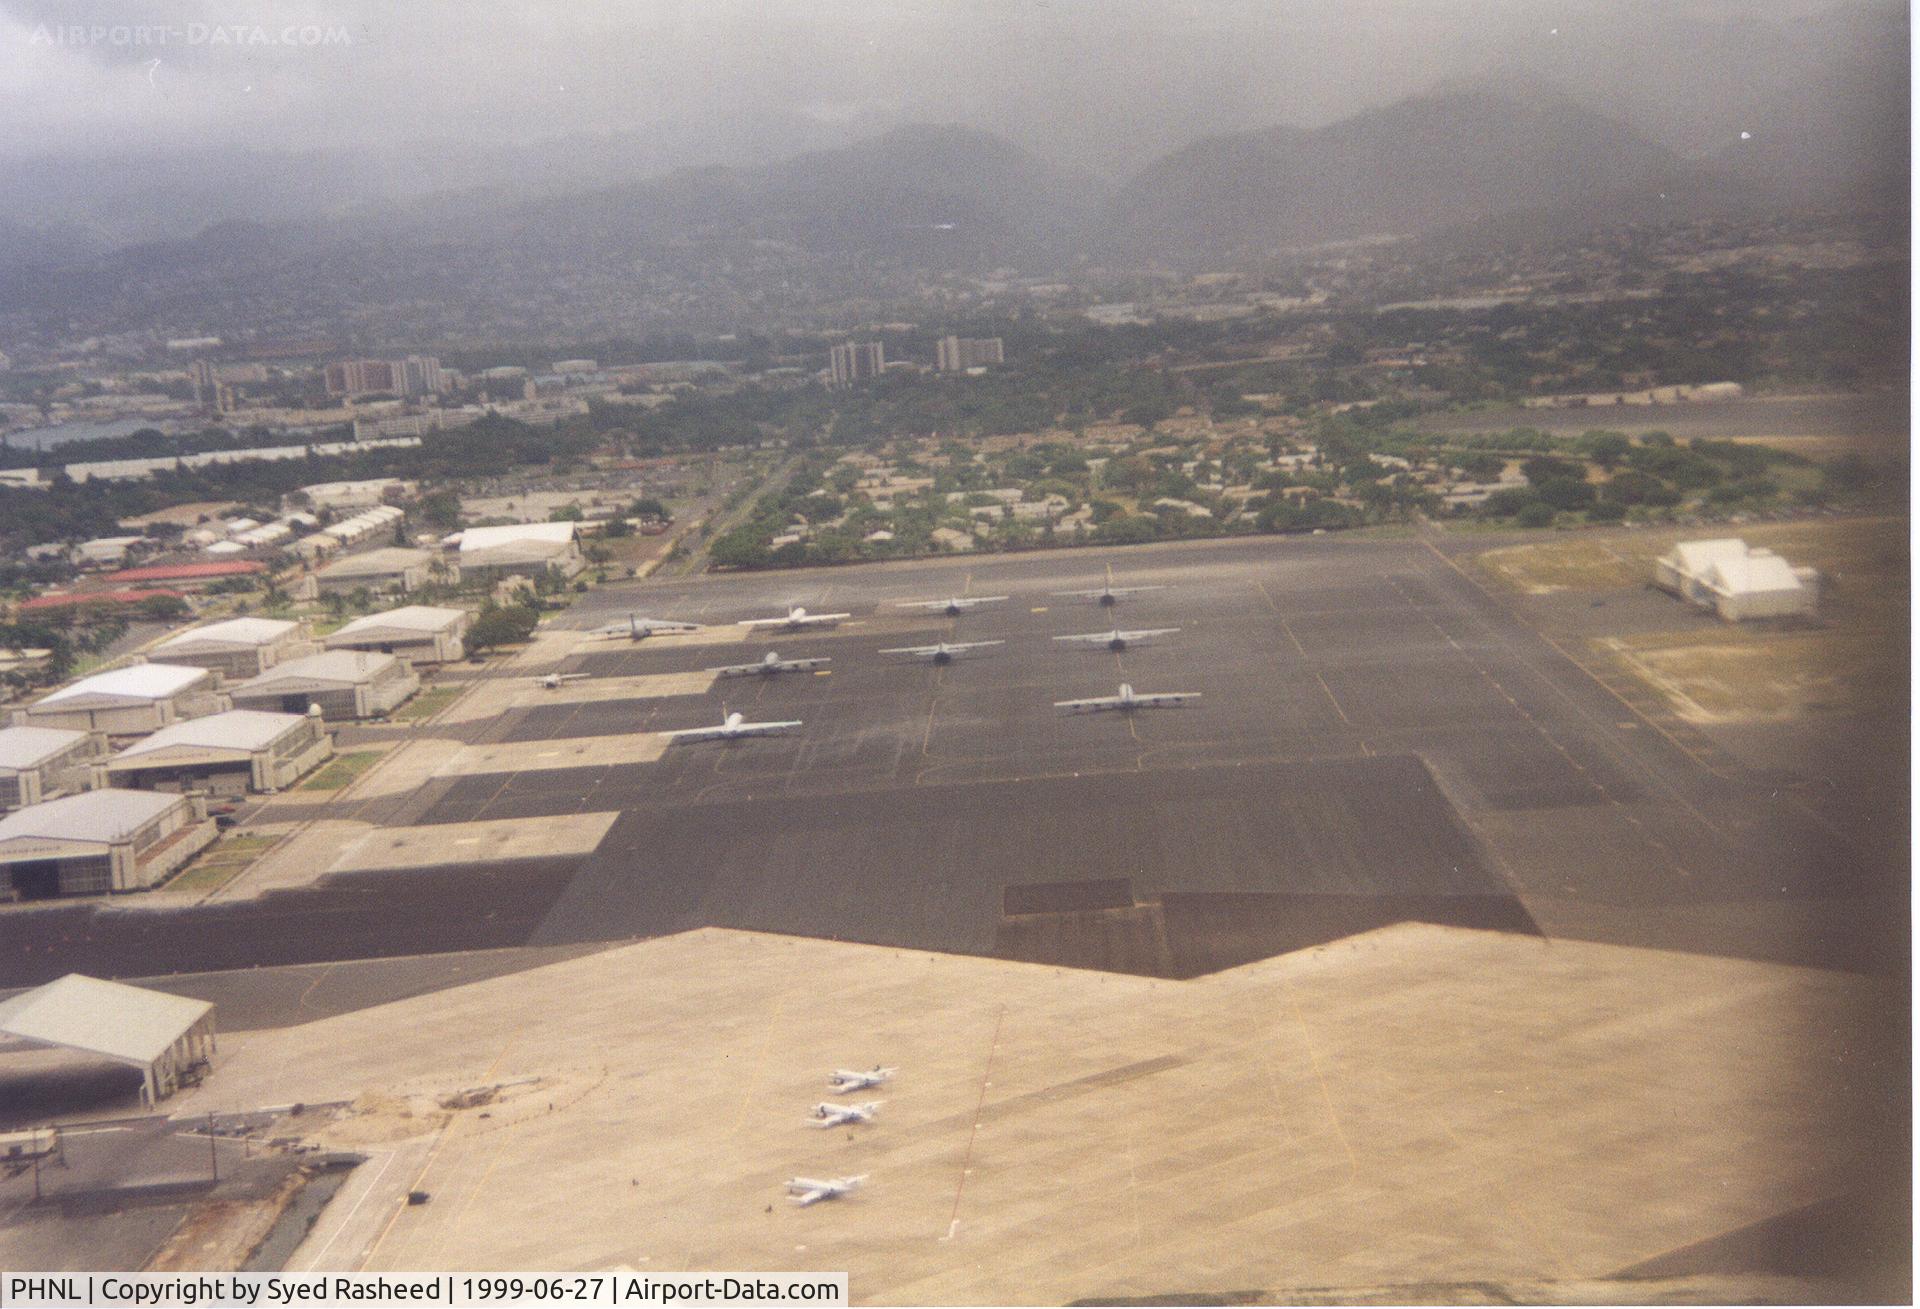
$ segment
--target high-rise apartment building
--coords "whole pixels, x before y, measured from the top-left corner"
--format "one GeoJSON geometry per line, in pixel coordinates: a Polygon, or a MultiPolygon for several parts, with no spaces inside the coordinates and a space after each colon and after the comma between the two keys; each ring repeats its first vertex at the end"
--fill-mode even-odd
{"type": "Polygon", "coordinates": [[[937,366],[940,371],[963,371],[970,368],[1005,363],[1002,338],[960,338],[956,336],[946,336],[939,341],[937,351],[937,366]]]}
{"type": "Polygon", "coordinates": [[[831,348],[829,360],[833,387],[840,388],[851,386],[854,382],[878,376],[885,370],[884,343],[877,342],[848,342],[831,348]]]}

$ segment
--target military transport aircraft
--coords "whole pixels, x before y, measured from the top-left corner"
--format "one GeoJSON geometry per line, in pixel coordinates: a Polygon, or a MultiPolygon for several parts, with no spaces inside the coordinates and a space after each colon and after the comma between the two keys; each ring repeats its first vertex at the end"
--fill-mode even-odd
{"type": "Polygon", "coordinates": [[[831,662],[831,657],[823,657],[799,659],[781,659],[776,651],[770,651],[760,660],[745,664],[721,666],[705,670],[719,677],[726,678],[755,675],[768,676],[784,673],[796,673],[813,671],[831,662]]]}
{"type": "Polygon", "coordinates": [[[1126,630],[1116,629],[1108,632],[1055,636],[1054,641],[1105,647],[1116,652],[1125,650],[1131,647],[1151,643],[1159,638],[1178,632],[1180,628],[1126,630]]]}
{"type": "Polygon", "coordinates": [[[835,1091],[843,1094],[880,1085],[888,1081],[897,1072],[897,1068],[876,1066],[866,1071],[836,1070],[829,1075],[828,1081],[835,1091]]]}
{"type": "Polygon", "coordinates": [[[1003,645],[1004,640],[995,640],[951,643],[943,642],[932,645],[894,648],[879,650],[879,654],[895,654],[929,660],[938,665],[947,664],[958,658],[985,648],[1003,645]]]}
{"type": "Polygon", "coordinates": [[[1132,712],[1139,709],[1177,707],[1200,698],[1200,693],[1177,692],[1173,693],[1137,693],[1130,684],[1123,683],[1119,686],[1117,695],[1055,702],[1055,707],[1072,712],[1098,712],[1107,711],[1132,712]]]}
{"type": "Polygon", "coordinates": [[[1003,596],[951,597],[944,599],[903,601],[895,602],[897,607],[918,609],[942,613],[956,617],[976,607],[1005,601],[1009,597],[1003,596]]]}
{"type": "Polygon", "coordinates": [[[745,721],[743,715],[736,711],[726,715],[718,726],[674,730],[664,733],[671,744],[692,743],[715,740],[731,740],[782,734],[803,725],[800,720],[753,723],[745,721]]]}
{"type": "Polygon", "coordinates": [[[750,629],[769,628],[792,631],[835,626],[840,622],[851,617],[850,613],[811,614],[802,606],[791,606],[784,617],[740,620],[739,625],[750,629]]]}
{"type": "Polygon", "coordinates": [[[813,1179],[801,1177],[789,1178],[786,1184],[789,1197],[796,1205],[807,1206],[823,1200],[838,1199],[858,1189],[867,1179],[867,1174],[826,1179],[813,1179]]]}
{"type": "Polygon", "coordinates": [[[810,1126],[821,1128],[832,1128],[840,1126],[872,1122],[879,1106],[885,1101],[875,1100],[852,1104],[836,1104],[829,1102],[822,1102],[816,1105],[807,1121],[810,1126]]]}
{"type": "Polygon", "coordinates": [[[650,618],[630,613],[624,622],[610,624],[590,630],[588,635],[609,637],[626,636],[635,642],[656,634],[683,634],[702,630],[700,624],[680,621],[650,618]]]}

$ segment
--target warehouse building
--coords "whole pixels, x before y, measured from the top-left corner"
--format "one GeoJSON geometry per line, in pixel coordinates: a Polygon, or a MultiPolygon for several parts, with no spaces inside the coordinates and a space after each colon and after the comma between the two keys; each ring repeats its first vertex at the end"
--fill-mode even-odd
{"type": "Polygon", "coordinates": [[[105,738],[95,733],[46,727],[16,726],[0,729],[0,811],[9,811],[89,788],[92,764],[106,754],[105,738]]]}
{"type": "Polygon", "coordinates": [[[306,713],[311,706],[318,706],[328,722],[382,717],[417,691],[420,679],[407,662],[390,654],[334,650],[285,663],[231,689],[234,707],[289,713],[306,713]]]}
{"type": "Polygon", "coordinates": [[[575,524],[570,521],[467,528],[459,537],[459,565],[463,576],[473,580],[495,581],[513,574],[533,575],[543,570],[569,579],[583,570],[586,564],[575,538],[575,524]]]}
{"type": "Polygon", "coordinates": [[[223,796],[270,793],[286,788],[333,755],[332,739],[320,715],[238,709],[168,726],[94,767],[100,786],[147,791],[200,792],[223,796]]]}
{"type": "MultiPolygon", "coordinates": [[[[319,594],[341,594],[364,588],[371,591],[407,593],[419,589],[433,579],[432,565],[437,557],[435,552],[419,548],[386,547],[340,558],[316,571],[315,578],[319,594]]],[[[457,567],[443,564],[449,582],[458,581],[457,567]]]]}
{"type": "Polygon", "coordinates": [[[203,803],[182,795],[109,789],[84,792],[29,806],[0,818],[0,898],[30,899],[146,889],[166,879],[216,838],[216,825],[207,819],[203,803]]]}
{"type": "Polygon", "coordinates": [[[1814,568],[1796,568],[1771,550],[1750,547],[1743,539],[1731,538],[1678,543],[1673,551],[1655,562],[1655,584],[1698,606],[1712,610],[1725,621],[1812,616],[1818,608],[1819,574],[1814,568]]]}
{"type": "Polygon", "coordinates": [[[305,626],[295,621],[243,617],[223,621],[175,635],[154,648],[152,653],[158,662],[201,667],[221,673],[226,680],[236,681],[255,676],[278,663],[309,652],[305,626]]]}
{"type": "Polygon", "coordinates": [[[179,720],[217,712],[230,707],[216,691],[217,677],[208,668],[147,662],[86,677],[14,713],[15,725],[61,728],[117,736],[144,735],[179,720]]]}
{"type": "Polygon", "coordinates": [[[457,661],[465,655],[463,639],[473,616],[464,609],[423,606],[407,606],[357,618],[323,639],[327,649],[357,650],[401,656],[414,665],[457,661]]]}
{"type": "Polygon", "coordinates": [[[141,1100],[150,1107],[208,1068],[215,1049],[214,1005],[210,1002],[131,986],[75,973],[0,1001],[0,1036],[97,1057],[138,1069],[142,1075],[141,1100]]]}

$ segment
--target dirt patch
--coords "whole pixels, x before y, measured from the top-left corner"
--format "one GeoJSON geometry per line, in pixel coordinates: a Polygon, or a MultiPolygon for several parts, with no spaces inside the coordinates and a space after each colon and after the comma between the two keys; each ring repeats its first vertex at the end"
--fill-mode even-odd
{"type": "Polygon", "coordinates": [[[265,1196],[211,1199],[193,1207],[171,1237],[147,1264],[146,1272],[238,1270],[270,1234],[282,1213],[309,1181],[312,1172],[303,1166],[292,1169],[265,1196]]]}

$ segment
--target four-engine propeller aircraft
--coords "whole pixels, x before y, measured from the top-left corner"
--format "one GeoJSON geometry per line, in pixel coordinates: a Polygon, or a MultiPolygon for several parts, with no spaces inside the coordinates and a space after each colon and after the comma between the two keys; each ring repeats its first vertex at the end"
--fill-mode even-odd
{"type": "Polygon", "coordinates": [[[770,651],[760,660],[746,664],[722,666],[705,670],[723,678],[757,675],[768,676],[783,673],[796,673],[813,671],[831,662],[831,657],[795,659],[781,659],[776,651],[770,651]]]}
{"type": "Polygon", "coordinates": [[[917,609],[943,613],[954,618],[974,608],[1006,601],[1008,596],[996,596],[968,597],[951,597],[944,599],[903,601],[895,603],[897,607],[917,609]]]}
{"type": "Polygon", "coordinates": [[[829,1075],[828,1081],[835,1091],[843,1094],[880,1085],[888,1081],[897,1072],[897,1068],[876,1066],[871,1069],[862,1071],[836,1070],[829,1075]]]}
{"type": "Polygon", "coordinates": [[[837,1104],[829,1102],[822,1102],[816,1105],[807,1121],[811,1127],[826,1128],[871,1122],[883,1101],[875,1100],[852,1104],[837,1104]]]}
{"type": "Polygon", "coordinates": [[[867,1174],[825,1179],[813,1179],[802,1177],[788,1178],[786,1185],[791,1201],[800,1206],[808,1206],[823,1200],[838,1199],[858,1189],[867,1178],[867,1174]]]}
{"type": "Polygon", "coordinates": [[[1173,693],[1137,693],[1129,683],[1119,685],[1118,695],[1056,702],[1054,707],[1076,713],[1109,711],[1132,712],[1139,709],[1177,707],[1200,698],[1200,693],[1177,692],[1173,693]]]}
{"type": "Polygon", "coordinates": [[[702,630],[700,624],[688,622],[650,618],[630,613],[625,622],[609,624],[592,630],[587,634],[593,636],[614,637],[625,636],[634,641],[640,641],[657,634],[683,634],[702,630]]]}
{"type": "Polygon", "coordinates": [[[1108,632],[1055,636],[1054,641],[1093,646],[1103,646],[1117,652],[1136,646],[1150,643],[1162,637],[1178,632],[1180,628],[1125,630],[1115,629],[1108,632]]]}
{"type": "Polygon", "coordinates": [[[537,679],[541,685],[547,689],[556,689],[565,683],[580,680],[587,680],[591,674],[583,673],[549,673],[541,676],[537,679]]]}
{"type": "Polygon", "coordinates": [[[948,664],[958,658],[979,650],[1004,644],[1002,639],[952,643],[942,642],[932,645],[894,648],[879,650],[879,654],[894,654],[929,660],[938,665],[948,664]]]}
{"type": "Polygon", "coordinates": [[[800,720],[753,723],[745,721],[743,715],[737,711],[726,714],[718,726],[674,730],[664,733],[671,744],[690,743],[714,740],[730,740],[782,734],[803,725],[800,720]]]}
{"type": "Polygon", "coordinates": [[[791,606],[784,617],[741,620],[739,625],[750,629],[769,628],[791,631],[798,631],[810,628],[831,627],[851,617],[851,613],[811,614],[802,606],[791,606]]]}

